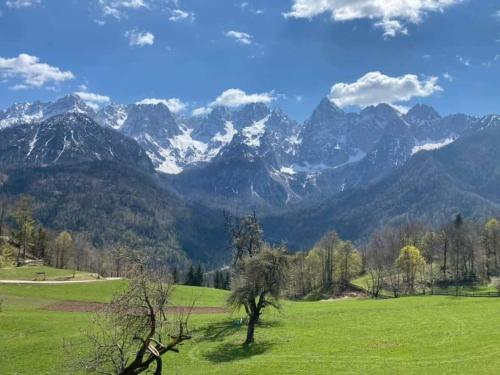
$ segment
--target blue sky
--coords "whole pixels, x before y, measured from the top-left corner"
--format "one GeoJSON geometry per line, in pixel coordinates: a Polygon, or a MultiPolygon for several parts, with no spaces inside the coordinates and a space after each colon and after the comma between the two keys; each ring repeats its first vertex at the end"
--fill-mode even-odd
{"type": "Polygon", "coordinates": [[[443,114],[461,112],[479,115],[500,112],[500,1],[493,0],[406,0],[406,6],[401,0],[245,0],[0,0],[0,109],[19,101],[50,100],[67,93],[82,92],[97,106],[109,101],[129,103],[146,99],[177,99],[177,110],[207,109],[220,104],[236,105],[254,101],[263,101],[282,108],[294,118],[302,121],[325,96],[351,111],[383,100],[406,108],[417,102],[432,105],[443,114]]]}

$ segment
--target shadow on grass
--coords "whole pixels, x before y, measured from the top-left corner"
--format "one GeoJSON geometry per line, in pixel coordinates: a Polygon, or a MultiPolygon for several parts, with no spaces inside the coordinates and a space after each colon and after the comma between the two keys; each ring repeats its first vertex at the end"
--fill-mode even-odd
{"type": "MultiPolygon", "coordinates": [[[[212,323],[201,328],[195,332],[200,335],[200,341],[222,341],[228,337],[232,336],[239,332],[246,332],[247,326],[247,319],[228,319],[223,321],[219,322],[212,323]]],[[[277,321],[262,321],[257,324],[256,330],[264,329],[279,326],[281,322],[277,321]]]]}
{"type": "Polygon", "coordinates": [[[254,356],[262,354],[266,352],[272,348],[273,344],[268,342],[257,342],[247,346],[241,344],[225,343],[218,346],[213,350],[204,354],[205,359],[215,363],[230,362],[250,358],[254,356]]]}
{"type": "MultiPolygon", "coordinates": [[[[249,358],[253,356],[262,354],[269,350],[274,344],[270,342],[257,342],[248,346],[243,346],[244,334],[246,333],[247,325],[246,319],[235,319],[213,323],[198,330],[197,333],[200,334],[200,341],[221,342],[214,349],[204,354],[205,359],[215,363],[228,362],[249,358]],[[238,333],[241,333],[241,342],[226,342],[227,339],[238,333]]],[[[280,325],[280,321],[261,321],[256,328],[256,336],[259,337],[259,331],[280,325]]],[[[232,340],[233,341],[239,339],[239,337],[232,340]]]]}

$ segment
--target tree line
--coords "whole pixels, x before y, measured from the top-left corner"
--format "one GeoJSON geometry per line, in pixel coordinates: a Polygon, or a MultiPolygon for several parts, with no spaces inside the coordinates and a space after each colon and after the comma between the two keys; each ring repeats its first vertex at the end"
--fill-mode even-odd
{"type": "Polygon", "coordinates": [[[478,284],[486,284],[500,275],[500,222],[493,218],[481,222],[466,220],[458,214],[453,220],[437,228],[430,228],[424,224],[416,222],[394,227],[385,227],[373,233],[363,248],[365,271],[367,278],[367,285],[374,295],[378,295],[383,289],[391,291],[394,296],[409,294],[434,288],[478,284]]]}

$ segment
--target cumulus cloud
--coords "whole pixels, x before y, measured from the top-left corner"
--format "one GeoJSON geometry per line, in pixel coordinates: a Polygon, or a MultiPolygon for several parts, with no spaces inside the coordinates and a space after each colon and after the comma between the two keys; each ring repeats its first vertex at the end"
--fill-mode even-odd
{"type": "Polygon", "coordinates": [[[411,100],[414,97],[426,97],[443,90],[437,83],[438,77],[429,77],[420,79],[417,75],[409,74],[397,77],[391,77],[378,72],[371,72],[352,83],[337,83],[331,89],[329,99],[340,107],[352,106],[363,107],[383,103],[387,103],[393,105],[411,100]]]}
{"type": "Polygon", "coordinates": [[[225,31],[224,35],[229,38],[232,39],[241,44],[250,45],[253,43],[253,36],[247,33],[239,31],[231,30],[226,32],[225,31]]]}
{"type": "Polygon", "coordinates": [[[11,8],[27,8],[37,4],[40,4],[41,1],[39,0],[8,0],[7,2],[6,0],[6,5],[11,8]]]}
{"type": "Polygon", "coordinates": [[[252,94],[248,94],[244,91],[240,89],[228,89],[223,92],[213,101],[206,106],[197,108],[192,111],[192,116],[203,116],[209,114],[214,107],[223,106],[231,108],[234,108],[249,104],[261,103],[268,104],[277,99],[276,98],[273,92],[268,92],[252,94]]]}
{"type": "Polygon", "coordinates": [[[151,33],[146,31],[139,31],[134,29],[126,32],[124,36],[128,38],[130,47],[131,46],[140,46],[153,45],[155,40],[155,36],[151,33]]]}
{"type": "Polygon", "coordinates": [[[194,13],[187,11],[179,9],[173,9],[169,12],[171,13],[169,20],[173,22],[188,21],[194,21],[195,15],[194,17],[194,13]]]}
{"type": "MultiPolygon", "coordinates": [[[[108,104],[110,101],[110,97],[98,94],[85,91],[80,91],[73,93],[79,96],[86,104],[95,110],[97,110],[101,105],[108,104]]],[[[86,85],[84,88],[86,89],[86,85]]]]}
{"type": "Polygon", "coordinates": [[[98,0],[99,5],[103,16],[106,17],[112,17],[116,19],[120,19],[126,16],[126,12],[133,9],[148,8],[152,5],[153,1],[149,0],[98,0]]]}
{"type": "Polygon", "coordinates": [[[47,84],[57,84],[75,78],[72,72],[68,71],[64,71],[57,67],[51,66],[45,63],[42,63],[38,57],[23,53],[16,57],[10,58],[6,58],[0,57],[0,76],[7,81],[13,80],[15,84],[11,88],[15,90],[33,88],[40,88],[47,84]]]}
{"type": "Polygon", "coordinates": [[[150,98],[146,98],[142,100],[136,103],[136,104],[143,105],[151,105],[162,104],[168,107],[171,112],[174,113],[178,113],[182,112],[186,109],[187,105],[179,99],[177,98],[164,99],[150,98]]]}
{"type": "Polygon", "coordinates": [[[219,96],[209,105],[210,107],[219,106],[236,107],[248,104],[257,103],[263,103],[267,104],[275,100],[275,98],[272,92],[268,92],[255,94],[248,94],[242,90],[238,89],[228,89],[219,96]]]}
{"type": "Polygon", "coordinates": [[[333,21],[348,21],[360,19],[370,19],[376,21],[375,26],[382,28],[386,37],[393,36],[401,33],[406,34],[407,30],[404,24],[409,23],[416,24],[420,23],[425,15],[430,12],[442,11],[446,8],[461,2],[463,0],[293,0],[292,9],[284,16],[290,18],[311,18],[326,13],[330,13],[333,21]]]}

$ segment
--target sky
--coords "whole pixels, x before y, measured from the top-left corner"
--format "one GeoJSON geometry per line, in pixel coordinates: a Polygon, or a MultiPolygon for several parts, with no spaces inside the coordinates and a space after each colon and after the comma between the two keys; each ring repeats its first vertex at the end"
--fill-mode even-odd
{"type": "Polygon", "coordinates": [[[343,109],[356,110],[385,101],[404,111],[416,103],[432,104],[441,114],[462,113],[481,115],[500,112],[500,0],[134,0],[0,0],[0,109],[17,102],[40,100],[47,101],[75,91],[95,108],[111,103],[164,102],[176,113],[202,115],[218,105],[237,107],[246,103],[261,102],[281,108],[296,120],[305,120],[322,98],[327,97],[343,109]]]}

